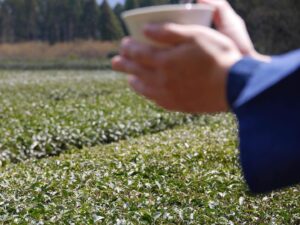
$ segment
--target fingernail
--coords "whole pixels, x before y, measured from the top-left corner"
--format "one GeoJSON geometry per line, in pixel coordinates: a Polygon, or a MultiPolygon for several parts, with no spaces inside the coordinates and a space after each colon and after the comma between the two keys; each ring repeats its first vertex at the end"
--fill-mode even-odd
{"type": "Polygon", "coordinates": [[[127,46],[130,42],[131,39],[128,37],[124,38],[123,38],[121,43],[121,47],[123,47],[127,46]]]}
{"type": "Polygon", "coordinates": [[[111,63],[113,68],[117,68],[118,67],[122,64],[122,58],[119,56],[114,56],[116,57],[112,58],[111,63]]]}

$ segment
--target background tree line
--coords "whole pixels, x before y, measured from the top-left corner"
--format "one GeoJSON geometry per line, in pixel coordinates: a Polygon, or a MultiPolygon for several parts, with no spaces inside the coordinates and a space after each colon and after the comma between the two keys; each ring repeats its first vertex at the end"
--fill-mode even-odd
{"type": "MultiPolygon", "coordinates": [[[[88,39],[103,40],[107,41],[120,39],[126,33],[125,27],[120,18],[120,14],[125,10],[146,6],[164,4],[177,3],[179,0],[126,0],[124,5],[118,4],[112,9],[106,0],[99,5],[96,0],[0,0],[0,42],[17,42],[32,41],[36,40],[41,41],[47,41],[50,43],[72,41],[78,39],[88,39]]],[[[239,0],[228,0],[242,17],[246,20],[250,33],[258,48],[263,52],[274,53],[300,47],[300,0],[251,0],[247,1],[239,0]]]]}
{"type": "Polygon", "coordinates": [[[100,6],[96,0],[2,0],[0,3],[0,42],[16,42],[37,40],[46,41],[52,43],[70,41],[77,39],[115,40],[120,39],[124,34],[124,27],[121,23],[120,15],[122,11],[144,6],[170,3],[174,0],[127,0],[125,5],[118,4],[112,9],[106,0],[104,0],[100,6]]]}

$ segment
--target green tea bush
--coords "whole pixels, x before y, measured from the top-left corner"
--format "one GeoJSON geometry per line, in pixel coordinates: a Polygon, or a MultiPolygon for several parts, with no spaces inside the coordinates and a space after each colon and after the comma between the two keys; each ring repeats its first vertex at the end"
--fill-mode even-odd
{"type": "Polygon", "coordinates": [[[98,71],[90,72],[76,71],[63,72],[53,71],[47,72],[35,71],[23,72],[0,72],[0,165],[11,161],[18,162],[32,157],[39,158],[58,154],[68,149],[114,142],[122,139],[160,131],[191,121],[195,117],[174,113],[167,113],[134,94],[127,86],[121,76],[109,71],[98,71]]]}
{"type": "Polygon", "coordinates": [[[109,60],[103,59],[94,59],[90,60],[84,59],[70,59],[48,60],[23,60],[25,59],[19,60],[4,60],[6,59],[0,61],[0,70],[4,70],[17,71],[15,70],[23,71],[25,70],[30,71],[39,70],[37,71],[44,70],[107,70],[111,69],[111,64],[109,60]]]}
{"type": "Polygon", "coordinates": [[[31,160],[16,165],[12,164],[1,170],[0,177],[0,222],[7,224],[196,224],[300,224],[300,214],[299,187],[295,187],[265,195],[255,196],[249,195],[242,179],[237,152],[236,128],[233,116],[221,114],[216,116],[206,117],[189,125],[162,132],[107,145],[101,145],[91,149],[75,150],[59,156],[40,160],[31,160]]]}

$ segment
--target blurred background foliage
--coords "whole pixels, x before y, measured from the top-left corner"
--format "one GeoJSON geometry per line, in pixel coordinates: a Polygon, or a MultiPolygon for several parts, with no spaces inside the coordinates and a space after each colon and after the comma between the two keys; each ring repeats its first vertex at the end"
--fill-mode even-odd
{"type": "MultiPolygon", "coordinates": [[[[178,0],[126,0],[117,4],[113,4],[108,0],[99,1],[95,0],[2,0],[0,3],[0,42],[5,43],[29,42],[37,41],[46,42],[53,44],[60,42],[68,42],[78,40],[90,40],[113,41],[119,40],[126,32],[125,27],[120,18],[120,14],[125,10],[153,5],[168,4],[178,3],[178,0]]],[[[283,52],[300,47],[300,0],[251,0],[247,1],[237,0],[228,0],[238,12],[246,21],[251,35],[258,49],[262,52],[272,54],[283,52]]]]}
{"type": "Polygon", "coordinates": [[[275,54],[285,52],[300,47],[300,0],[251,0],[247,1],[237,0],[231,0],[229,1],[241,16],[245,19],[251,36],[258,50],[264,53],[275,54]]]}

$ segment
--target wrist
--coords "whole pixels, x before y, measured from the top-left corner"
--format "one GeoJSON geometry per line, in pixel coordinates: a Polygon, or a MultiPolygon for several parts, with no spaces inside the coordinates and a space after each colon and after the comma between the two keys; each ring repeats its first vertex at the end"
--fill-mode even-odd
{"type": "Polygon", "coordinates": [[[220,70],[218,74],[219,78],[218,80],[219,80],[218,90],[220,98],[219,99],[219,104],[221,111],[228,111],[230,108],[230,103],[228,102],[227,91],[227,85],[228,77],[233,66],[239,62],[244,57],[238,52],[234,52],[229,56],[224,57],[220,64],[219,65],[220,70]]]}
{"type": "Polygon", "coordinates": [[[256,60],[268,63],[271,62],[271,58],[270,56],[261,54],[254,50],[250,55],[249,53],[249,56],[256,60]]]}

